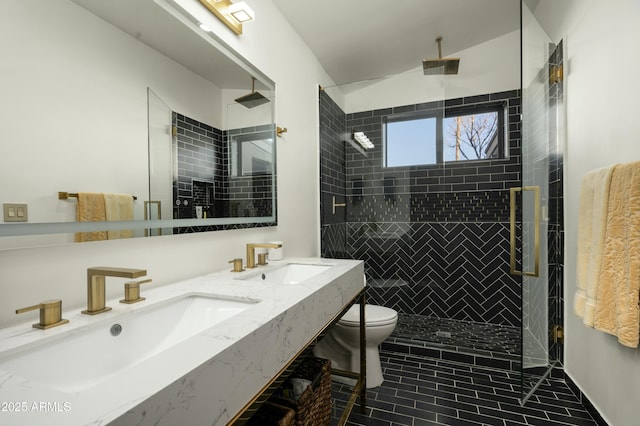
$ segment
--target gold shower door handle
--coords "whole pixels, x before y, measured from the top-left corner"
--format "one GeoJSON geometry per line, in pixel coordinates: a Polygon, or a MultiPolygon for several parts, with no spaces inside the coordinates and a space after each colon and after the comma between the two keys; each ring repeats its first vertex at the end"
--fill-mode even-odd
{"type": "Polygon", "coordinates": [[[515,275],[539,277],[540,257],[540,186],[526,186],[524,187],[515,187],[510,189],[510,273],[515,275]],[[533,191],[534,195],[534,270],[533,272],[519,271],[516,268],[516,196],[518,192],[523,192],[525,191],[533,191]]]}

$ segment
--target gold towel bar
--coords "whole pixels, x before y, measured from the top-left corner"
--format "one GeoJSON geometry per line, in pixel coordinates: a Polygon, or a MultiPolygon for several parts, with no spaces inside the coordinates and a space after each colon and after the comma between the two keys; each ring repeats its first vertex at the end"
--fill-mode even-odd
{"type": "MultiPolygon", "coordinates": [[[[72,198],[76,198],[78,197],[78,193],[62,192],[58,192],[58,199],[61,200],[65,200],[71,197],[72,198]]],[[[134,202],[138,198],[134,195],[132,195],[134,202]]]]}

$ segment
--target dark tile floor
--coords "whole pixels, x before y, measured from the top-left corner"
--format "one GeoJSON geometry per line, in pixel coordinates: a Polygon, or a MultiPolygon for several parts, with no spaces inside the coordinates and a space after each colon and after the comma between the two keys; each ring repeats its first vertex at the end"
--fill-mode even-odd
{"type": "MultiPolygon", "coordinates": [[[[361,425],[392,426],[406,425],[411,426],[438,425],[496,425],[503,426],[526,425],[555,426],[562,425],[597,425],[564,382],[557,380],[545,379],[523,408],[518,401],[519,378],[516,372],[441,359],[390,351],[382,349],[381,360],[386,381],[380,386],[367,391],[366,415],[361,414],[359,406],[355,406],[347,424],[352,426],[361,425]]],[[[334,424],[336,424],[348,397],[349,387],[333,382],[334,424]]]]}

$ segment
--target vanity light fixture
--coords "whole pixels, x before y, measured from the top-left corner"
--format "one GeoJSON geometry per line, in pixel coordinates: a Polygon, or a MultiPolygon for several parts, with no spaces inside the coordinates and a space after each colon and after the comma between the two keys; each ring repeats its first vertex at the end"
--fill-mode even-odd
{"type": "Polygon", "coordinates": [[[248,22],[254,19],[255,15],[252,9],[243,1],[231,4],[228,9],[230,14],[240,23],[248,22]]]}
{"type": "Polygon", "coordinates": [[[370,140],[365,134],[364,132],[358,131],[354,131],[353,134],[353,139],[357,142],[365,149],[370,149],[374,148],[374,145],[370,140]]]}
{"type": "Polygon", "coordinates": [[[234,4],[231,0],[198,0],[204,6],[223,23],[236,34],[238,35],[242,34],[242,23],[250,21],[254,19],[255,15],[252,9],[243,1],[234,4]]]}

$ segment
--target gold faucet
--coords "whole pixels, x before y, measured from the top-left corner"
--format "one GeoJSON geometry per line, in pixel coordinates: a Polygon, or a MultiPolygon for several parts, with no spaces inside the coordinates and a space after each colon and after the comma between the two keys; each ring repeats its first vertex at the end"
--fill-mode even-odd
{"type": "Polygon", "coordinates": [[[43,329],[43,330],[65,324],[69,322],[69,320],[61,318],[62,303],[60,299],[50,300],[44,301],[36,305],[31,306],[15,310],[16,314],[19,314],[38,309],[40,310],[40,322],[32,325],[34,328],[43,329]]]}
{"type": "Polygon", "coordinates": [[[283,244],[261,243],[249,243],[246,247],[246,268],[256,268],[255,259],[255,248],[281,248],[283,244]]]}
{"type": "Polygon", "coordinates": [[[105,276],[135,279],[146,275],[147,271],[143,269],[120,268],[106,267],[93,267],[87,269],[87,309],[82,311],[83,314],[94,315],[113,309],[105,306],[105,276]]]}

